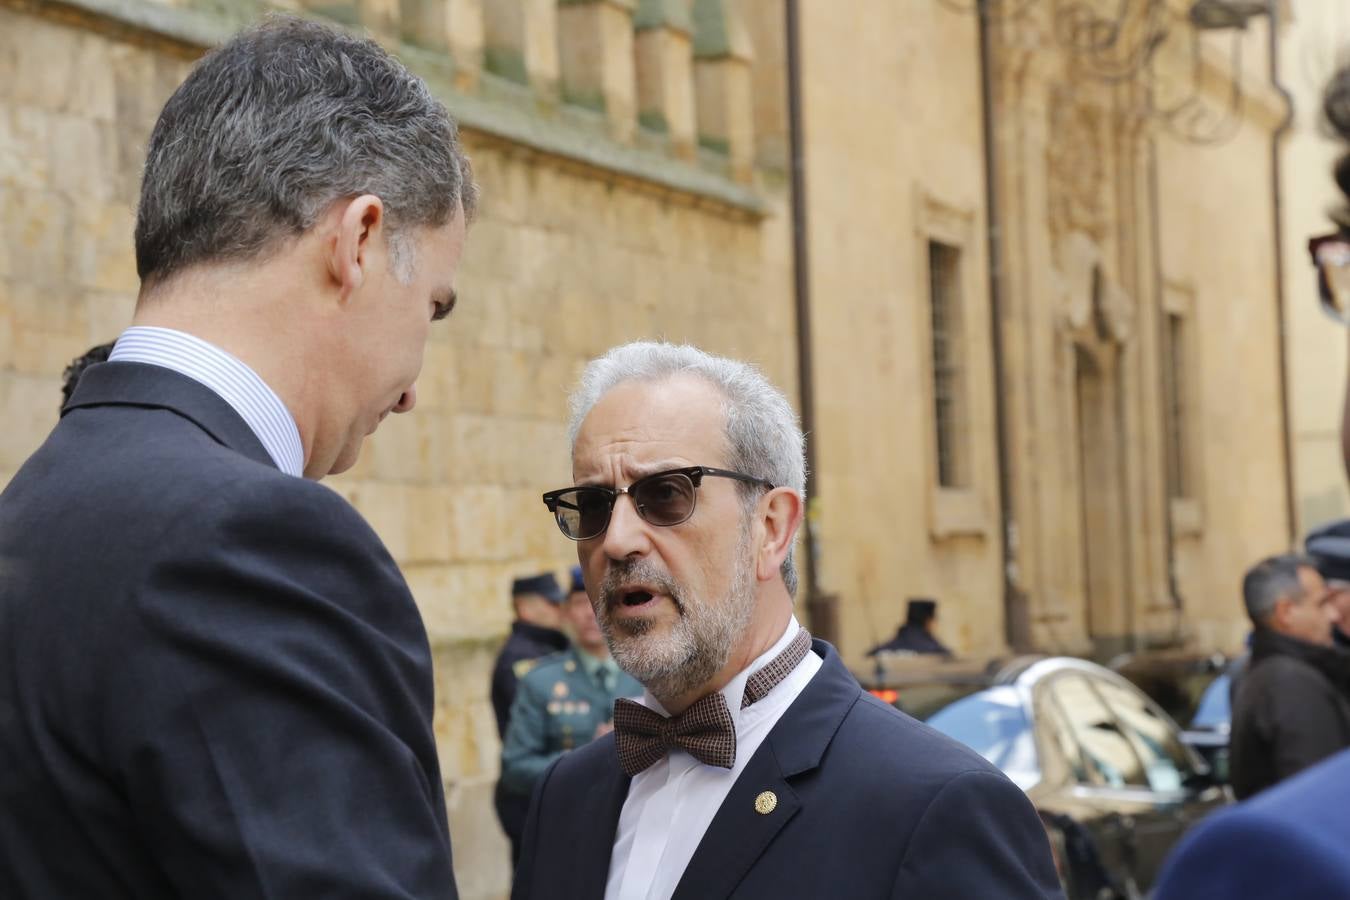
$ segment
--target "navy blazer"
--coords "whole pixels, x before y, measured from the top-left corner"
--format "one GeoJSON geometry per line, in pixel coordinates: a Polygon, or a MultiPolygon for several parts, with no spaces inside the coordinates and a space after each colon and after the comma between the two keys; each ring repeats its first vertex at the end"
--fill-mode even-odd
{"type": "Polygon", "coordinates": [[[1196,825],[1165,863],[1154,894],[1156,900],[1322,900],[1350,897],[1350,855],[1345,844],[1350,833],[1350,750],[1344,751],[1238,805],[1215,813],[1196,825]]]}
{"type": "MultiPolygon", "coordinates": [[[[823,660],[822,667],[773,728],[736,781],[697,848],[673,896],[678,900],[827,898],[969,898],[975,900],[1062,897],[1044,827],[1026,795],[980,755],[863,692],[830,645],[817,639],[812,648],[823,660]],[[766,789],[777,794],[777,807],[766,816],[755,812],[755,798],[766,789]]],[[[604,896],[617,825],[630,781],[620,770],[612,734],[562,756],[542,777],[533,799],[512,900],[598,900],[604,896]]]]}
{"type": "Polygon", "coordinates": [[[446,813],[431,722],[433,693],[429,644],[417,608],[394,562],[359,514],[339,495],[320,484],[280,473],[248,426],[220,397],[196,382],[163,367],[109,362],[87,370],[55,430],[0,495],[0,898],[27,898],[454,898],[446,813]]]}

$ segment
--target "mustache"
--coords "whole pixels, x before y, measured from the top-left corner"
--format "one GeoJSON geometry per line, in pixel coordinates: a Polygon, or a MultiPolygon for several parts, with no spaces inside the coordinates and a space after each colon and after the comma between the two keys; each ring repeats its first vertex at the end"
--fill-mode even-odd
{"type": "Polygon", "coordinates": [[[623,584],[635,582],[640,582],[670,597],[679,609],[683,610],[682,590],[679,584],[665,571],[648,559],[634,558],[612,563],[605,574],[600,587],[600,598],[605,609],[623,599],[617,594],[623,584]]]}

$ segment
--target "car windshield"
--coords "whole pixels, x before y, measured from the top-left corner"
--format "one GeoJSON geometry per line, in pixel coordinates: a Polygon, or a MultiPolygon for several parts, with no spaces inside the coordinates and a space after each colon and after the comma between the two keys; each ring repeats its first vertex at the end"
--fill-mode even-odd
{"type": "Polygon", "coordinates": [[[1006,774],[1020,787],[1027,789],[1041,779],[1032,729],[1017,691],[1012,686],[996,686],[960,699],[939,710],[927,719],[927,724],[977,751],[1006,774]]]}

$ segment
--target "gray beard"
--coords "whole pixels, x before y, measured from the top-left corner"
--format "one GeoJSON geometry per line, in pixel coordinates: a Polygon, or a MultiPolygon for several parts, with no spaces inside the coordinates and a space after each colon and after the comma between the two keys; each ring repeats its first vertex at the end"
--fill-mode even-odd
{"type": "Polygon", "coordinates": [[[616,663],[645,686],[658,701],[685,695],[710,681],[726,665],[732,650],[747,630],[754,610],[753,563],[749,556],[750,528],[741,529],[732,580],[725,596],[715,603],[703,598],[688,603],[680,586],[653,564],[640,558],[612,566],[602,586],[597,618],[616,663]],[[668,636],[651,635],[656,622],[648,618],[630,618],[616,624],[609,614],[609,600],[620,583],[637,580],[653,585],[672,598],[680,614],[668,636]]]}

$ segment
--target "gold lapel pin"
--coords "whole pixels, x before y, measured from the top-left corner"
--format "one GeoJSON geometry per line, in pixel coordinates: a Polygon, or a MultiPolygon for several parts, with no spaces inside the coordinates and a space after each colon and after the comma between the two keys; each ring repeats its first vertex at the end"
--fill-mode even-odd
{"type": "Polygon", "coordinates": [[[777,806],[778,800],[775,794],[771,791],[763,791],[756,797],[755,804],[755,808],[756,812],[762,815],[766,815],[772,812],[777,806]]]}

